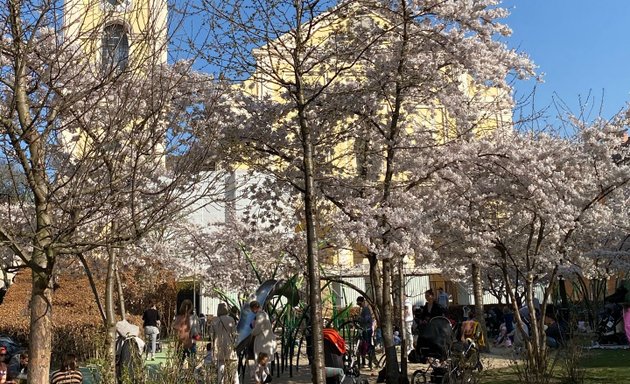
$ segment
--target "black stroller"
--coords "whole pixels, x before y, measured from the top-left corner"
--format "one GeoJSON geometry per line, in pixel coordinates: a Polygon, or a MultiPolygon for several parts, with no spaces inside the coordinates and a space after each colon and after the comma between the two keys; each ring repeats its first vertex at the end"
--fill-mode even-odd
{"type": "Polygon", "coordinates": [[[599,320],[597,325],[598,343],[603,344],[626,344],[627,340],[624,329],[623,318],[623,308],[621,304],[624,301],[628,291],[624,286],[619,286],[614,293],[605,298],[606,303],[603,310],[599,314],[599,320]]]}
{"type": "Polygon", "coordinates": [[[454,343],[454,332],[450,321],[445,317],[435,317],[424,327],[420,330],[415,348],[410,355],[410,361],[420,363],[427,364],[427,367],[414,371],[412,378],[412,384],[429,383],[465,383],[472,382],[472,371],[482,369],[476,344],[468,338],[465,343],[454,343]]]}

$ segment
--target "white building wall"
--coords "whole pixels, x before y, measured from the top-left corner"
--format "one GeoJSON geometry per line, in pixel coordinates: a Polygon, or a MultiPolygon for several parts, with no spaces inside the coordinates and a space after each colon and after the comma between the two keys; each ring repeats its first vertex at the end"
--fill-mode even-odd
{"type": "MultiPolygon", "coordinates": [[[[475,303],[473,290],[471,285],[465,285],[457,282],[458,301],[460,305],[474,305],[475,303]]],[[[498,300],[492,295],[486,292],[483,296],[483,304],[498,304],[498,300]]],[[[544,296],[544,290],[542,286],[537,286],[534,290],[534,297],[538,298],[541,303],[544,296]]]]}
{"type": "MultiPolygon", "coordinates": [[[[335,303],[337,307],[344,308],[350,305],[354,305],[356,302],[356,298],[360,295],[357,291],[343,284],[335,282],[331,284],[331,288],[333,291],[336,298],[336,302],[335,303]]],[[[366,290],[366,277],[348,277],[343,279],[345,281],[355,286],[364,291],[366,290]]]]}
{"type": "Polygon", "coordinates": [[[423,276],[406,276],[406,282],[405,287],[406,299],[410,301],[413,307],[419,306],[423,306],[425,302],[424,292],[430,288],[430,280],[428,275],[423,276]]]}

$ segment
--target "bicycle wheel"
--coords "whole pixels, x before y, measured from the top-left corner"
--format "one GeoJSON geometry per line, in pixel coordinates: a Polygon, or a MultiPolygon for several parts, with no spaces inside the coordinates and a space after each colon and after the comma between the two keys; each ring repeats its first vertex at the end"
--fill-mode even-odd
{"type": "Polygon", "coordinates": [[[415,370],[412,376],[411,384],[426,384],[430,382],[427,379],[427,372],[422,370],[415,370]]]}
{"type": "Polygon", "coordinates": [[[386,354],[384,353],[377,359],[376,364],[376,368],[382,368],[385,366],[386,360],[386,354]]]}
{"type": "Polygon", "coordinates": [[[464,370],[459,368],[453,371],[452,371],[447,382],[447,383],[452,384],[471,384],[475,382],[475,378],[473,372],[470,370],[464,370]]]}
{"type": "Polygon", "coordinates": [[[466,355],[462,355],[459,359],[452,362],[453,366],[449,373],[449,379],[448,383],[457,384],[471,384],[475,382],[474,370],[480,370],[479,355],[477,349],[471,349],[466,355]]]}
{"type": "Polygon", "coordinates": [[[480,356],[479,352],[477,348],[471,348],[464,353],[460,358],[458,362],[458,365],[461,370],[471,372],[476,370],[481,371],[482,369],[482,365],[480,360],[480,356]]]}

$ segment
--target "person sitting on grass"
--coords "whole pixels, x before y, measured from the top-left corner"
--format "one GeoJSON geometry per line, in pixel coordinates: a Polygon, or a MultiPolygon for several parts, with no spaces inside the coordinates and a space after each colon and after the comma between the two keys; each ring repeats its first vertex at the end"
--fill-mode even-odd
{"type": "Polygon", "coordinates": [[[17,380],[15,379],[23,380],[27,380],[27,372],[28,368],[29,356],[28,351],[24,351],[15,355],[10,361],[8,367],[8,378],[12,380],[17,380]]]}
{"type": "Polygon", "coordinates": [[[53,384],[81,384],[83,381],[83,377],[81,371],[78,370],[77,359],[75,355],[71,353],[67,353],[64,359],[62,366],[60,370],[53,372],[50,383],[53,384]]]}

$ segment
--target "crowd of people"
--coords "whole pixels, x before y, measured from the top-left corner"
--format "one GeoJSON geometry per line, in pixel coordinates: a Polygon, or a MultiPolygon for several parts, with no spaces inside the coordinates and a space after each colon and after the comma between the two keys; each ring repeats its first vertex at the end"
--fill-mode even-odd
{"type": "MultiPolygon", "coordinates": [[[[239,378],[237,370],[236,340],[237,336],[237,319],[225,303],[220,303],[217,308],[217,314],[206,326],[200,327],[193,311],[192,301],[184,299],[173,322],[176,350],[180,351],[180,360],[183,366],[194,357],[197,351],[197,344],[206,342],[205,348],[206,352],[201,362],[194,366],[194,370],[203,383],[203,377],[216,377],[217,383],[224,384],[230,383],[239,384],[239,378]],[[205,331],[207,327],[207,336],[205,331]]],[[[270,366],[273,370],[276,348],[276,343],[271,321],[269,316],[258,301],[250,301],[249,307],[254,316],[250,326],[250,338],[251,358],[254,363],[250,371],[251,382],[259,384],[271,381],[270,366]]],[[[152,346],[151,355],[155,352],[152,346]]],[[[145,331],[148,325],[145,321],[145,331]]],[[[148,337],[153,334],[147,333],[148,337]]]]}
{"type": "MultiPolygon", "coordinates": [[[[521,324],[522,332],[518,330],[517,320],[515,315],[510,306],[506,305],[501,309],[497,307],[492,308],[488,313],[488,317],[492,326],[498,324],[498,331],[493,343],[494,347],[504,347],[509,348],[514,346],[519,347],[523,346],[524,338],[530,335],[531,322],[535,320],[540,320],[542,315],[540,303],[538,299],[534,297],[533,302],[535,313],[533,318],[527,305],[523,305],[519,310],[519,315],[522,321],[521,324]]],[[[568,321],[559,313],[553,305],[549,305],[546,309],[543,323],[547,346],[551,348],[559,348],[565,344],[570,334],[568,321]]]]}
{"type": "Polygon", "coordinates": [[[7,348],[3,346],[0,346],[0,384],[17,384],[25,381],[28,367],[29,356],[27,351],[23,351],[12,356],[9,356],[7,348]]]}
{"type": "MultiPolygon", "coordinates": [[[[206,318],[199,319],[194,313],[193,305],[190,300],[183,300],[172,323],[175,346],[182,366],[192,361],[197,351],[197,344],[205,342],[205,354],[200,363],[193,366],[194,371],[202,377],[214,376],[219,384],[239,384],[236,349],[237,329],[237,318],[224,302],[218,305],[217,314],[206,323],[206,318]]],[[[250,325],[251,330],[249,359],[254,362],[250,370],[251,382],[258,384],[270,382],[276,351],[276,342],[270,318],[258,301],[250,301],[249,308],[254,315],[250,325]]],[[[398,344],[404,338],[408,353],[414,349],[416,337],[433,317],[449,315],[449,295],[440,287],[436,296],[432,288],[424,292],[424,305],[412,307],[410,300],[404,302],[404,329],[401,334],[397,328],[394,333],[393,338],[398,344]]],[[[530,322],[541,317],[540,304],[535,298],[534,303],[535,314],[531,314],[525,305],[519,310],[522,332],[517,332],[516,317],[509,306],[493,307],[486,315],[490,323],[497,324],[493,345],[497,347],[511,347],[523,342],[522,337],[528,337],[530,322]]],[[[362,330],[359,348],[360,363],[365,367],[373,368],[376,345],[380,342],[379,329],[370,305],[364,297],[360,296],[355,300],[359,308],[357,319],[362,330]]],[[[26,379],[29,357],[26,351],[16,354],[9,360],[6,347],[0,347],[0,384],[19,384],[26,379]]],[[[162,318],[153,300],[142,315],[146,343],[145,358],[150,361],[155,359],[162,318]]],[[[548,347],[555,348],[561,346],[568,335],[568,327],[565,320],[556,316],[556,311],[547,309],[544,321],[548,347]]],[[[82,382],[82,374],[78,368],[76,356],[68,353],[64,358],[61,368],[51,374],[51,384],[73,384],[82,382]]],[[[477,326],[474,313],[470,312],[461,324],[461,339],[476,338],[477,326]]]]}
{"type": "MultiPolygon", "coordinates": [[[[0,384],[19,384],[26,383],[28,370],[29,358],[28,351],[24,351],[14,354],[11,358],[6,347],[0,345],[0,384]]],[[[52,372],[50,379],[50,384],[81,384],[83,381],[83,376],[77,365],[77,357],[73,354],[66,354],[61,365],[60,369],[52,372]]]]}

